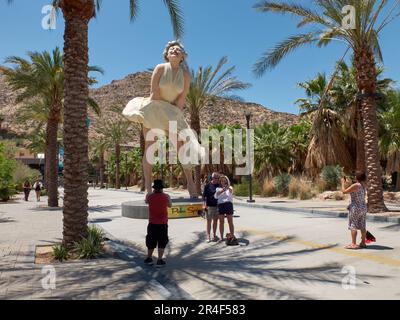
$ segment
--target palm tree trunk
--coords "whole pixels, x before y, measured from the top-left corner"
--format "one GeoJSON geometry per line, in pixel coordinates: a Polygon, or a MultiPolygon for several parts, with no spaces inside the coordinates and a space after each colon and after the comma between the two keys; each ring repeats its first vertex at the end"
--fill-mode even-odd
{"type": "MultiPolygon", "coordinates": [[[[200,137],[201,131],[200,120],[198,110],[193,110],[196,108],[191,108],[190,116],[191,118],[191,129],[193,129],[196,133],[198,137],[200,137]]],[[[194,181],[197,194],[201,194],[201,165],[196,165],[194,171],[194,181]]]]}
{"type": "Polygon", "coordinates": [[[359,92],[361,92],[360,101],[363,122],[365,141],[365,156],[368,181],[368,208],[370,213],[375,213],[388,211],[385,205],[383,196],[382,175],[378,143],[378,124],[376,108],[376,85],[377,79],[375,61],[372,50],[367,46],[355,52],[355,64],[357,72],[357,81],[359,92]]]}
{"type": "Polygon", "coordinates": [[[67,246],[71,246],[73,242],[78,241],[87,236],[88,198],[88,129],[86,124],[87,118],[87,102],[89,94],[88,85],[88,24],[94,13],[93,1],[77,0],[61,0],[60,5],[65,19],[64,50],[65,81],[64,86],[65,93],[64,100],[64,134],[65,156],[65,180],[63,222],[63,243],[67,246]]]}
{"type": "Polygon", "coordinates": [[[120,178],[120,163],[121,149],[119,144],[117,143],[115,147],[116,161],[116,170],[115,174],[116,184],[115,188],[118,189],[122,188],[121,187],[120,178]]]}
{"type": "Polygon", "coordinates": [[[46,179],[48,199],[48,207],[58,207],[58,143],[57,139],[59,118],[59,107],[51,107],[50,113],[46,128],[46,157],[47,155],[46,164],[46,171],[47,175],[46,179]]]}
{"type": "Polygon", "coordinates": [[[362,117],[360,107],[358,104],[357,109],[357,127],[356,152],[356,170],[359,172],[366,172],[365,153],[364,145],[365,143],[364,131],[362,125],[362,117]]]}

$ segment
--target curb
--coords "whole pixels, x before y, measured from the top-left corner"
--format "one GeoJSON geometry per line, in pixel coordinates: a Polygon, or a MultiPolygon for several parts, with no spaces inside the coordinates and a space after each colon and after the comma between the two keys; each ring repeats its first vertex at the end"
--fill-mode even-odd
{"type": "MultiPolygon", "coordinates": [[[[288,213],[293,212],[309,214],[314,214],[333,217],[344,218],[348,218],[348,212],[342,211],[336,212],[338,211],[330,211],[309,209],[299,208],[294,208],[277,206],[260,204],[254,204],[239,202],[234,202],[234,204],[241,207],[245,207],[262,209],[266,209],[278,211],[283,211],[288,213]]],[[[400,217],[376,216],[371,214],[367,214],[367,221],[374,222],[386,222],[400,224],[400,217]]]]}

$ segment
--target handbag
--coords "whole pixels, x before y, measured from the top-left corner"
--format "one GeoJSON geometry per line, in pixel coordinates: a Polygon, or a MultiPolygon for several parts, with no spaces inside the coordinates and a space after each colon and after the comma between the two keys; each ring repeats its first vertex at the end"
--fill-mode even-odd
{"type": "Polygon", "coordinates": [[[366,243],[376,242],[376,238],[368,231],[367,230],[366,239],[366,243]]]}

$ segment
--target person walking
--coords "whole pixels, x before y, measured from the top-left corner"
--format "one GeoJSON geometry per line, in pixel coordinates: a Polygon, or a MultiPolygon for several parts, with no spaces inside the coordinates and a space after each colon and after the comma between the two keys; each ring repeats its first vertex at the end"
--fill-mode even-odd
{"type": "Polygon", "coordinates": [[[219,217],[218,212],[218,201],[215,197],[216,190],[220,187],[219,182],[220,177],[218,173],[214,172],[211,177],[211,181],[205,185],[203,192],[203,209],[206,213],[207,225],[206,229],[207,233],[207,243],[213,242],[217,242],[219,240],[216,234],[217,230],[217,226],[219,217]],[[213,238],[211,238],[211,227],[213,232],[213,238]]]}
{"type": "Polygon", "coordinates": [[[37,202],[40,202],[40,199],[42,188],[43,187],[41,182],[40,180],[36,180],[36,181],[33,186],[33,190],[34,189],[36,194],[37,202]]]}
{"type": "Polygon", "coordinates": [[[32,188],[31,183],[27,180],[26,180],[23,185],[23,188],[25,201],[28,201],[29,199],[29,195],[32,188]]]}
{"type": "Polygon", "coordinates": [[[168,234],[168,207],[172,207],[171,197],[163,192],[164,186],[162,180],[155,180],[152,187],[155,190],[146,197],[146,202],[149,207],[149,223],[147,228],[146,245],[148,252],[147,258],[143,262],[148,265],[153,265],[153,253],[155,248],[158,247],[158,259],[155,267],[163,267],[167,264],[163,259],[165,248],[169,241],[168,234]]]}
{"type": "Polygon", "coordinates": [[[351,198],[350,206],[348,206],[349,212],[349,229],[351,232],[351,237],[352,243],[344,248],[356,250],[362,248],[366,248],[366,237],[367,233],[366,226],[366,216],[368,209],[367,204],[365,199],[366,191],[365,182],[366,184],[366,177],[365,173],[359,172],[355,174],[357,182],[348,187],[349,182],[346,177],[343,177],[341,181],[342,187],[342,192],[345,194],[350,194],[351,198]],[[357,245],[357,233],[359,229],[361,232],[361,243],[357,245]]]}

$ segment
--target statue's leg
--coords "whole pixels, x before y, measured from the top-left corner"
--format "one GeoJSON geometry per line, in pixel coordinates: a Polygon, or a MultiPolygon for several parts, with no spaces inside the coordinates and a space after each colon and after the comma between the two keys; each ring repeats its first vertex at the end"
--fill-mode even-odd
{"type": "Polygon", "coordinates": [[[146,158],[146,154],[148,149],[155,141],[148,141],[146,140],[146,136],[148,132],[150,129],[143,127],[143,132],[145,140],[145,151],[142,160],[143,169],[145,184],[146,192],[151,194],[152,190],[152,186],[151,188],[152,182],[152,164],[149,163],[146,158]]]}
{"type": "MultiPolygon", "coordinates": [[[[186,179],[187,183],[187,187],[190,197],[198,197],[198,192],[197,194],[193,175],[193,171],[191,166],[183,165],[182,164],[184,174],[185,174],[186,179]]],[[[183,146],[184,142],[182,141],[177,141],[173,139],[169,139],[169,140],[177,151],[179,155],[179,149],[183,146]]],[[[167,132],[168,138],[169,136],[169,132],[167,132]]]]}

